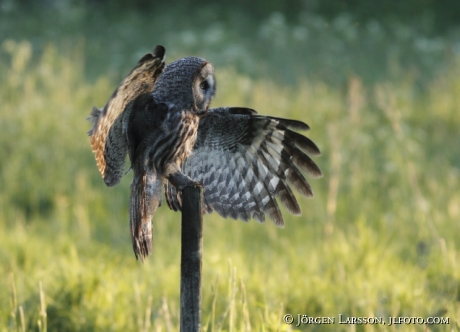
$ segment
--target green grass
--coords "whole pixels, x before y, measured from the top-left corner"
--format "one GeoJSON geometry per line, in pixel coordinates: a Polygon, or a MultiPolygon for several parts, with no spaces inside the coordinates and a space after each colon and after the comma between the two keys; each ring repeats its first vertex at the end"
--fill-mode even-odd
{"type": "MultiPolygon", "coordinates": [[[[223,219],[215,214],[204,217],[203,292],[202,321],[204,331],[290,331],[303,330],[366,331],[389,330],[388,326],[337,324],[338,316],[388,316],[449,317],[450,325],[399,325],[392,328],[405,331],[455,331],[460,329],[460,273],[459,269],[460,237],[460,131],[460,64],[453,64],[450,71],[427,83],[422,92],[409,72],[404,80],[364,86],[360,78],[352,76],[344,88],[340,89],[321,82],[304,80],[289,88],[270,81],[250,79],[230,69],[216,68],[219,89],[214,105],[245,105],[262,113],[305,120],[313,129],[308,133],[324,153],[316,160],[326,175],[320,180],[310,180],[316,196],[312,200],[300,199],[303,217],[286,216],[286,229],[279,229],[269,222],[265,225],[223,219]],[[336,317],[335,325],[302,325],[298,328],[284,324],[281,317],[286,314],[336,317]]],[[[84,76],[83,47],[78,45],[62,55],[50,44],[39,58],[33,58],[30,43],[10,41],[1,43],[0,66],[0,161],[0,331],[177,331],[179,322],[180,215],[162,207],[154,218],[154,252],[144,265],[136,262],[131,247],[128,226],[128,209],[130,174],[115,188],[106,188],[98,173],[86,134],[90,124],[84,120],[93,105],[103,106],[116,84],[105,76],[89,83],[84,76]]]]}

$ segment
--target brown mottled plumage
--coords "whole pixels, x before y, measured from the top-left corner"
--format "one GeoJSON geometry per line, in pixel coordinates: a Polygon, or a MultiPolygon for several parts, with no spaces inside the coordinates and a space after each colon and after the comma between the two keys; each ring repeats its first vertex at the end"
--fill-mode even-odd
{"type": "Polygon", "coordinates": [[[152,231],[151,220],[156,210],[161,205],[163,186],[169,181],[180,191],[187,186],[200,185],[182,173],[180,167],[190,153],[196,140],[199,121],[199,117],[207,112],[209,104],[214,95],[214,78],[212,65],[201,58],[193,57],[187,57],[168,64],[156,82],[153,91],[138,97],[127,105],[125,113],[129,114],[126,133],[129,155],[134,175],[131,187],[130,222],[133,247],[136,257],[142,261],[151,252],[152,244],[152,231]]]}
{"type": "Polygon", "coordinates": [[[141,58],[136,66],[123,80],[111,96],[104,108],[100,109],[94,107],[89,119],[93,123],[93,127],[88,133],[91,137],[91,141],[92,149],[95,154],[96,162],[100,172],[105,182],[108,186],[112,186],[118,183],[123,175],[125,158],[127,153],[127,147],[126,136],[122,133],[126,126],[126,120],[129,115],[123,113],[127,104],[142,94],[152,91],[155,83],[157,79],[162,72],[165,64],[163,60],[165,49],[161,46],[157,46],[152,54],[147,54],[141,58]]]}
{"type": "Polygon", "coordinates": [[[152,231],[151,218],[161,203],[163,187],[166,182],[173,183],[180,191],[187,185],[200,185],[180,172],[180,166],[190,153],[195,143],[200,116],[206,112],[215,93],[213,69],[212,65],[203,59],[195,57],[188,57],[175,61],[165,67],[163,62],[164,48],[158,45],[153,55],[146,55],[122,82],[102,110],[94,109],[90,117],[94,126],[89,132],[97,163],[105,182],[109,186],[117,184],[123,174],[125,155],[129,154],[134,176],[131,185],[130,216],[130,227],[133,246],[136,257],[142,261],[152,250],[152,231]]]}
{"type": "Polygon", "coordinates": [[[203,59],[195,57],[188,57],[172,62],[163,68],[164,48],[157,46],[155,54],[140,62],[120,85],[102,111],[95,108],[91,116],[94,126],[90,133],[91,141],[98,165],[107,185],[116,185],[123,174],[124,157],[128,152],[134,174],[131,185],[130,224],[133,247],[136,257],[142,261],[152,251],[152,227],[151,220],[156,210],[160,206],[164,189],[169,207],[174,210],[180,210],[182,189],[188,186],[204,185],[204,212],[216,211],[223,216],[247,221],[251,218],[263,223],[266,215],[282,228],[285,223],[278,205],[278,200],[291,214],[300,215],[301,211],[291,187],[304,196],[312,196],[313,192],[303,174],[319,177],[323,174],[310,157],[321,154],[318,147],[308,138],[295,131],[310,129],[307,125],[300,121],[261,115],[251,109],[240,107],[224,107],[208,109],[216,88],[212,65],[203,59]]]}

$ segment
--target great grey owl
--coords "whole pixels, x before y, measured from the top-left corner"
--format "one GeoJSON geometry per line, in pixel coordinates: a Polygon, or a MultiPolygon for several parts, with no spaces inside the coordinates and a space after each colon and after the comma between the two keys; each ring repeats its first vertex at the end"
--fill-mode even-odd
{"type": "Polygon", "coordinates": [[[165,50],[162,46],[157,46],[152,54],[145,55],[121,83],[112,95],[103,109],[94,108],[90,116],[93,126],[89,132],[98,167],[107,185],[112,186],[118,183],[123,175],[125,158],[128,153],[134,175],[131,187],[130,224],[133,247],[136,257],[142,261],[152,251],[152,217],[162,200],[163,188],[170,208],[176,211],[181,209],[181,191],[187,186],[204,185],[203,212],[217,211],[221,216],[247,221],[252,218],[260,222],[265,222],[265,214],[281,227],[285,224],[277,202],[277,198],[291,214],[301,215],[300,208],[290,186],[306,197],[313,196],[313,191],[301,172],[317,177],[322,175],[320,170],[308,155],[320,155],[319,149],[311,140],[292,130],[309,130],[308,125],[299,121],[260,115],[252,109],[241,107],[223,107],[208,109],[215,94],[216,85],[213,65],[199,57],[187,57],[173,62],[165,67],[163,59],[165,50]]]}

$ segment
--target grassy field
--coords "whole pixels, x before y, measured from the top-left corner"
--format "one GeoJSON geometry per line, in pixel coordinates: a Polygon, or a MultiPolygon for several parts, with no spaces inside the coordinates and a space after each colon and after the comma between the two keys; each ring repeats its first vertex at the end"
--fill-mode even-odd
{"type": "MultiPolygon", "coordinates": [[[[213,105],[242,105],[254,108],[261,113],[304,120],[313,128],[308,134],[321,148],[323,155],[315,159],[325,174],[324,178],[310,181],[316,195],[312,200],[300,199],[303,215],[299,217],[286,216],[286,228],[279,229],[269,222],[265,225],[223,219],[215,214],[204,216],[203,294],[202,323],[204,331],[378,331],[383,330],[420,331],[456,331],[460,329],[460,96],[460,66],[459,62],[420,88],[410,70],[402,79],[365,85],[360,77],[351,76],[342,87],[305,79],[290,88],[272,81],[252,79],[227,68],[217,68],[218,92],[213,105]],[[448,318],[449,324],[428,325],[406,324],[388,326],[390,317],[433,317],[448,318]],[[348,317],[383,317],[386,324],[339,324],[339,314],[348,317]],[[297,314],[336,319],[333,325],[303,324],[297,327],[297,314]],[[285,314],[294,314],[295,320],[291,326],[282,322],[285,314]]],[[[0,45],[0,159],[0,331],[178,331],[179,316],[180,215],[163,206],[154,218],[154,254],[142,265],[134,259],[128,229],[128,210],[130,174],[115,188],[107,188],[98,173],[86,134],[90,125],[85,119],[93,105],[102,106],[118,83],[105,75],[89,82],[85,77],[84,48],[77,45],[65,54],[49,44],[39,57],[33,57],[30,43],[7,40],[0,45]]]]}

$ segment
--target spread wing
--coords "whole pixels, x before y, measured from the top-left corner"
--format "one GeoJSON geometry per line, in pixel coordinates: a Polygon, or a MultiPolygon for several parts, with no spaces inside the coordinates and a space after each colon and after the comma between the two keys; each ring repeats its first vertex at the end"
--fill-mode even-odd
{"type": "Polygon", "coordinates": [[[140,95],[152,91],[154,87],[155,82],[162,72],[164,68],[164,61],[163,61],[165,50],[163,46],[157,46],[154,50],[153,54],[149,53],[142,57],[136,66],[123,80],[114,92],[105,106],[101,109],[94,107],[88,119],[93,123],[93,128],[87,133],[91,138],[92,149],[95,154],[97,165],[102,176],[106,184],[110,186],[116,185],[120,180],[124,171],[124,165],[128,149],[126,135],[126,131],[129,115],[125,108],[128,103],[140,95]]]}
{"type": "MultiPolygon", "coordinates": [[[[214,210],[224,217],[230,217],[247,221],[252,218],[260,222],[265,222],[265,214],[279,226],[283,227],[284,221],[277,202],[279,200],[289,212],[295,215],[301,214],[300,208],[291,188],[295,189],[301,194],[308,197],[313,195],[312,189],[301,172],[316,177],[322,176],[321,171],[308,155],[320,155],[319,149],[310,139],[292,130],[309,130],[308,124],[298,121],[260,115],[255,111],[247,108],[217,108],[211,110],[201,118],[198,131],[198,136],[192,153],[182,166],[182,171],[194,180],[201,182],[204,186],[204,209],[208,214],[214,210]]],[[[166,188],[166,198],[170,208],[177,211],[181,209],[181,195],[169,182],[166,188]]]]}

